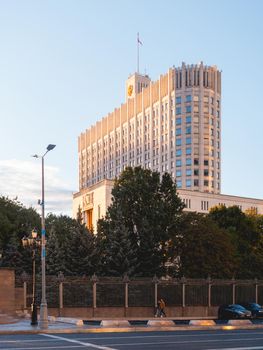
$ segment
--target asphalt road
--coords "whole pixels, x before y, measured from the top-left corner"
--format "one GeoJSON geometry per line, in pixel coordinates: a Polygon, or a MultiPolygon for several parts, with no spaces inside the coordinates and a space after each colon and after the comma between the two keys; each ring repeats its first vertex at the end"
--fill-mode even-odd
{"type": "Polygon", "coordinates": [[[77,349],[130,350],[134,349],[139,350],[157,349],[163,350],[174,349],[178,350],[182,349],[193,350],[199,349],[214,350],[220,349],[233,350],[249,350],[263,349],[263,330],[241,330],[231,331],[187,331],[165,332],[145,332],[113,333],[74,334],[49,334],[27,335],[0,335],[0,350],[7,350],[15,349],[17,350],[50,349],[66,350],[77,349]]]}

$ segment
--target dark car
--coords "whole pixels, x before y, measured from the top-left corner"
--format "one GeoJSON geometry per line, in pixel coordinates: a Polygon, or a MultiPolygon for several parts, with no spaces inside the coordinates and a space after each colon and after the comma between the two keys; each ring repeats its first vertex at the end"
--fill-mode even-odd
{"type": "Polygon", "coordinates": [[[241,305],[248,310],[250,310],[252,314],[252,317],[259,318],[263,317],[263,309],[259,304],[252,302],[248,303],[243,303],[239,304],[241,305]]]}
{"type": "Polygon", "coordinates": [[[218,310],[218,319],[248,319],[252,317],[252,315],[251,311],[248,310],[242,306],[238,304],[223,304],[225,305],[221,305],[218,310]]]}

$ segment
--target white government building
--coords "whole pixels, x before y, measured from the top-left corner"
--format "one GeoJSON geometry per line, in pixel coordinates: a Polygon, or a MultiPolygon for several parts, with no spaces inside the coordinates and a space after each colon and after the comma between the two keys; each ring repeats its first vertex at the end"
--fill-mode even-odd
{"type": "Polygon", "coordinates": [[[79,191],[73,195],[73,216],[75,218],[80,207],[85,223],[96,232],[96,223],[98,219],[105,215],[107,208],[111,201],[111,191],[116,177],[128,166],[140,166],[154,170],[162,173],[169,172],[176,181],[179,195],[186,204],[185,210],[207,213],[211,207],[221,204],[228,206],[237,205],[244,211],[249,210],[263,215],[263,200],[220,194],[221,184],[221,73],[216,66],[205,66],[202,62],[197,65],[187,65],[183,62],[181,67],[169,69],[168,73],[160,76],[159,80],[152,82],[148,75],[134,74],[129,77],[126,83],[126,102],[81,134],[78,139],[79,171],[79,191]]]}

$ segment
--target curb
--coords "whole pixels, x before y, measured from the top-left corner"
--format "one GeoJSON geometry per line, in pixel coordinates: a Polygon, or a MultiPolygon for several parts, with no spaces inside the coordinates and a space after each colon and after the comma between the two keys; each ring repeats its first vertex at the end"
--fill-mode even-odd
{"type": "Polygon", "coordinates": [[[70,324],[78,326],[82,326],[84,325],[83,320],[78,318],[74,318],[60,317],[48,316],[48,320],[52,323],[56,323],[57,322],[61,323],[70,324]]]}
{"type": "Polygon", "coordinates": [[[159,327],[155,326],[143,327],[134,326],[126,327],[108,327],[78,328],[72,328],[44,329],[36,328],[38,329],[18,330],[0,330],[0,335],[23,334],[48,334],[46,333],[55,334],[61,334],[84,333],[110,333],[139,332],[143,332],[180,331],[194,331],[223,330],[227,331],[231,330],[248,329],[263,329],[263,325],[254,325],[241,325],[237,326],[229,325],[203,326],[176,326],[169,327],[165,326],[159,327]]]}

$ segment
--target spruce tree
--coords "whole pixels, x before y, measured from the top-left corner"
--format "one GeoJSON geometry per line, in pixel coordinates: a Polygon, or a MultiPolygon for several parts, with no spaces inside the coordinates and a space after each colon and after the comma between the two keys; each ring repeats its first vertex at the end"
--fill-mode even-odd
{"type": "Polygon", "coordinates": [[[128,166],[115,182],[112,192],[112,203],[109,208],[105,218],[101,220],[99,227],[99,235],[103,235],[101,241],[104,245],[104,263],[109,261],[113,262],[117,257],[112,255],[119,245],[119,239],[130,241],[124,245],[128,248],[129,244],[132,250],[132,259],[136,258],[132,264],[134,268],[133,273],[138,276],[146,276],[161,275],[165,274],[165,264],[167,260],[166,247],[166,243],[169,238],[169,232],[176,224],[176,219],[183,209],[183,205],[176,192],[176,185],[171,178],[169,174],[165,174],[161,181],[159,173],[139,167],[132,168],[128,166]],[[114,243],[114,249],[106,243],[111,239],[114,243]],[[122,227],[123,235],[120,234],[120,227],[122,227]]]}

